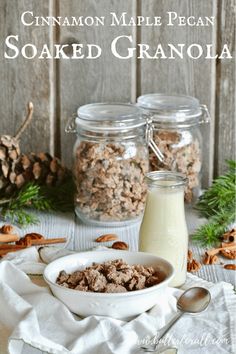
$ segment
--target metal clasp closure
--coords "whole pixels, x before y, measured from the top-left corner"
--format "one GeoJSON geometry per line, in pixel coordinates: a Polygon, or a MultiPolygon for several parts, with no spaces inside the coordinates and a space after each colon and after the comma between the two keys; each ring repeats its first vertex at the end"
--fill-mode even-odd
{"type": "Polygon", "coordinates": [[[153,130],[154,128],[151,117],[148,116],[146,120],[146,140],[148,144],[148,145],[153,151],[159,160],[162,162],[164,161],[164,156],[156,144],[153,139],[153,130]]]}
{"type": "Polygon", "coordinates": [[[206,105],[202,104],[200,106],[202,112],[202,116],[200,121],[198,122],[202,124],[203,123],[209,123],[211,119],[211,117],[208,109],[206,105]]]}
{"type": "Polygon", "coordinates": [[[68,121],[65,128],[65,132],[68,133],[76,133],[76,123],[75,125],[76,114],[74,113],[68,120],[68,121]]]}

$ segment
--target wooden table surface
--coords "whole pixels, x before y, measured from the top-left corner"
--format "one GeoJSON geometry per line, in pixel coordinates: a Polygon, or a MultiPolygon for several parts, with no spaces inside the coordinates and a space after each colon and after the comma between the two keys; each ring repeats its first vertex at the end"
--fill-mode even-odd
{"type": "MultiPolygon", "coordinates": [[[[85,225],[78,220],[73,213],[68,213],[64,214],[58,213],[40,213],[39,216],[40,223],[18,231],[23,235],[28,232],[38,232],[48,238],[59,237],[67,237],[66,247],[70,249],[81,251],[85,251],[97,246],[97,243],[94,242],[95,238],[104,233],[116,233],[120,239],[128,243],[131,251],[134,251],[138,249],[138,242],[139,224],[133,225],[127,227],[115,228],[97,227],[85,225]]],[[[194,274],[208,281],[214,282],[214,283],[223,281],[231,283],[235,286],[235,272],[231,270],[225,270],[221,264],[214,265],[202,266],[200,270],[194,274]]],[[[199,219],[195,212],[191,210],[186,210],[186,216],[189,233],[190,235],[200,224],[204,223],[204,219],[199,219]]],[[[201,260],[201,258],[204,253],[204,249],[198,245],[194,245],[190,239],[189,247],[193,252],[195,259],[201,260]]],[[[6,332],[0,334],[0,354],[7,354],[7,339],[10,333],[6,332]]],[[[25,344],[21,354],[44,354],[44,353],[25,344]]],[[[232,263],[235,261],[230,261],[222,258],[223,263],[232,263]]]]}
{"type": "MultiPolygon", "coordinates": [[[[19,231],[22,235],[28,232],[37,232],[48,238],[61,237],[67,237],[67,243],[64,247],[74,250],[83,251],[88,250],[99,245],[93,240],[100,235],[107,233],[116,233],[119,237],[119,239],[129,244],[129,248],[132,252],[138,250],[138,238],[140,225],[136,224],[124,227],[108,228],[110,227],[98,227],[82,224],[73,213],[39,213],[38,216],[40,221],[38,225],[34,225],[19,231]]],[[[199,271],[194,274],[208,281],[214,282],[214,283],[222,281],[229,282],[235,286],[235,272],[231,270],[227,270],[220,264],[204,266],[204,264],[199,271]]],[[[205,220],[198,217],[195,211],[191,209],[186,209],[186,217],[189,234],[191,235],[196,228],[205,222],[205,220]]],[[[204,256],[205,249],[191,242],[191,236],[190,238],[189,247],[193,252],[194,258],[201,261],[203,254],[204,256]]],[[[224,262],[226,264],[235,262],[221,257],[220,261],[224,262]]],[[[105,243],[104,245],[110,246],[112,243],[105,243]]]]}

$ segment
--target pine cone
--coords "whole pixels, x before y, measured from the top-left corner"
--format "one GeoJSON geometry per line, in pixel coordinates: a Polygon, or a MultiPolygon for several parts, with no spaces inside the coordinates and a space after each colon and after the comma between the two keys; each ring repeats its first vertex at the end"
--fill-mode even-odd
{"type": "MultiPolygon", "coordinates": [[[[68,176],[69,172],[61,163],[59,159],[53,157],[48,153],[42,153],[36,154],[32,153],[28,155],[24,154],[19,156],[18,153],[16,159],[12,161],[7,151],[5,160],[1,160],[0,181],[3,181],[0,187],[0,196],[6,196],[11,194],[15,190],[20,188],[28,182],[36,182],[41,185],[53,186],[54,185],[60,185],[65,179],[68,176]]],[[[18,148],[17,152],[20,150],[18,148]]],[[[1,151],[1,145],[0,148],[1,151]]]]}
{"type": "Polygon", "coordinates": [[[20,149],[18,140],[11,136],[7,135],[4,135],[0,137],[0,191],[8,187],[9,183],[13,183],[13,182],[15,178],[15,167],[18,162],[20,158],[20,149]]]}
{"type": "Polygon", "coordinates": [[[0,198],[10,196],[17,188],[21,188],[26,182],[37,182],[38,184],[51,186],[61,184],[69,174],[69,172],[66,168],[62,166],[60,160],[47,153],[42,153],[36,154],[32,153],[28,155],[21,155],[19,143],[20,137],[31,121],[33,113],[33,102],[28,102],[28,112],[26,117],[14,137],[7,135],[0,136],[0,198]]]}

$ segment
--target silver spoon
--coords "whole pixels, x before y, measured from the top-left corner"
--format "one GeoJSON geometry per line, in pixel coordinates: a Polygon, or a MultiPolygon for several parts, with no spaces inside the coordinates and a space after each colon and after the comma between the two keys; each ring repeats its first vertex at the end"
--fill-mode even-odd
{"type": "Polygon", "coordinates": [[[148,352],[152,352],[156,351],[160,340],[168,331],[179,319],[184,313],[195,314],[199,313],[206,310],[211,300],[211,296],[209,291],[202,287],[192,287],[184,292],[180,297],[177,302],[177,307],[178,311],[171,321],[159,331],[157,335],[150,340],[150,342],[154,341],[155,345],[142,346],[141,348],[148,352]]]}

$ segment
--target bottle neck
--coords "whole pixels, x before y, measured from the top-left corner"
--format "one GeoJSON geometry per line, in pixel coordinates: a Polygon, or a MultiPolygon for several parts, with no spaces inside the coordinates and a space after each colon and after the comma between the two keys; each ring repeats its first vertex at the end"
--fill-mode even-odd
{"type": "Polygon", "coordinates": [[[161,191],[169,192],[177,190],[183,190],[185,185],[186,185],[187,180],[186,176],[180,173],[175,172],[171,171],[154,171],[146,174],[146,178],[147,184],[149,189],[157,189],[161,191]]]}
{"type": "Polygon", "coordinates": [[[154,171],[156,172],[151,172],[146,175],[147,177],[148,193],[147,200],[146,209],[154,208],[159,215],[163,216],[165,214],[176,219],[178,215],[184,214],[184,190],[186,179],[183,175],[175,172],[163,171],[154,171]]]}

